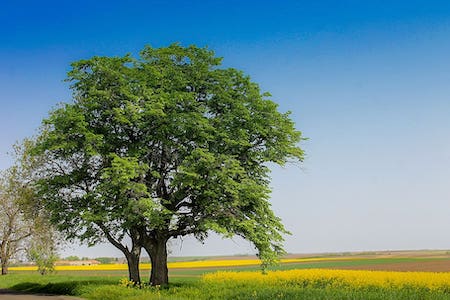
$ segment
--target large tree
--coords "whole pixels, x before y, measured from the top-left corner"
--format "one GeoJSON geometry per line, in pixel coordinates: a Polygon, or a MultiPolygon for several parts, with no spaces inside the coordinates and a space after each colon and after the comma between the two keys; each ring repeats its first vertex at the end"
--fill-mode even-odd
{"type": "Polygon", "coordinates": [[[283,234],[287,233],[279,218],[270,209],[269,163],[283,165],[289,161],[303,161],[303,152],[297,144],[302,139],[288,113],[280,113],[268,94],[260,92],[258,85],[240,71],[230,68],[220,68],[221,60],[209,49],[192,46],[186,48],[175,44],[165,48],[145,47],[138,57],[95,57],[73,63],[67,79],[72,82],[73,102],[56,107],[44,121],[35,152],[36,155],[45,156],[46,164],[40,171],[39,185],[43,203],[51,213],[51,220],[71,238],[77,238],[92,244],[105,238],[123,252],[128,260],[130,279],[140,282],[138,262],[142,247],[149,253],[152,266],[150,280],[151,285],[167,284],[168,280],[167,263],[167,243],[169,239],[192,234],[201,241],[212,231],[225,236],[240,236],[252,242],[264,264],[272,263],[283,251],[283,234]]]}

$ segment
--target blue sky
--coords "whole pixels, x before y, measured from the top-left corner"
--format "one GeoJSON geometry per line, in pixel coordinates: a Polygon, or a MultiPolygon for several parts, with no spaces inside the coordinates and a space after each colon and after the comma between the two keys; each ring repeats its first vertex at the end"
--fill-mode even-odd
{"type": "MultiPolygon", "coordinates": [[[[158,47],[177,42],[186,45],[208,46],[224,59],[224,66],[242,69],[265,91],[270,91],[282,111],[292,110],[297,127],[310,139],[302,145],[308,154],[304,164],[273,169],[273,208],[294,235],[287,237],[286,247],[289,252],[315,252],[393,249],[449,249],[450,211],[450,60],[450,3],[446,1],[38,1],[11,1],[0,8],[0,169],[9,166],[10,160],[5,154],[14,142],[35,133],[41,121],[52,107],[62,101],[70,101],[70,93],[64,79],[71,62],[95,55],[112,55],[135,54],[146,44],[158,47]]],[[[190,239],[173,243],[174,254],[215,254],[252,252],[249,244],[239,240],[225,241],[213,237],[203,248],[190,239]]],[[[83,255],[115,253],[111,245],[89,250],[75,245],[70,251],[83,255]]]]}

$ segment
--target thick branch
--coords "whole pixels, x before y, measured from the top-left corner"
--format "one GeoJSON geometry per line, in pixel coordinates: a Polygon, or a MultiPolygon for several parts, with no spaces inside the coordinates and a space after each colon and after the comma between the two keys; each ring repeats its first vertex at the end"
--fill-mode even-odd
{"type": "Polygon", "coordinates": [[[96,222],[97,226],[102,230],[106,237],[108,241],[125,254],[129,253],[129,252],[128,248],[119,242],[110,234],[108,229],[107,228],[104,224],[100,222],[96,222]]]}

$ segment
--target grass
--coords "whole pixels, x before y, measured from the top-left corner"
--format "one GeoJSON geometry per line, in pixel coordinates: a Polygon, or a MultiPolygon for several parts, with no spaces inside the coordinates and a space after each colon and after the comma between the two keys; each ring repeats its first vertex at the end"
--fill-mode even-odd
{"type": "Polygon", "coordinates": [[[104,277],[57,275],[41,276],[37,274],[12,274],[1,278],[0,286],[26,292],[58,294],[76,296],[92,300],[109,299],[129,299],[133,300],[156,299],[285,299],[368,299],[406,299],[411,300],[428,299],[433,300],[450,299],[450,294],[422,289],[360,288],[347,288],[339,287],[292,284],[284,285],[263,285],[256,283],[243,283],[238,281],[228,282],[204,282],[196,278],[171,278],[171,286],[167,289],[150,288],[146,289],[135,289],[117,285],[120,277],[104,277]]]}
{"type": "MultiPolygon", "coordinates": [[[[71,270],[61,271],[53,275],[41,276],[34,271],[12,271],[9,275],[0,277],[0,288],[7,288],[24,292],[58,294],[76,296],[88,299],[129,299],[133,300],[150,299],[286,299],[410,299],[428,299],[433,300],[450,299],[450,289],[435,291],[424,288],[410,288],[362,287],[352,288],[334,285],[300,284],[296,283],[276,284],[260,283],[252,280],[245,282],[240,280],[228,281],[213,281],[207,282],[201,278],[203,274],[221,271],[235,271],[239,272],[256,271],[254,277],[259,276],[259,266],[230,266],[227,267],[179,268],[170,270],[170,288],[147,288],[141,289],[129,288],[119,285],[120,279],[127,277],[127,270],[95,270],[75,271],[71,270]]],[[[345,266],[353,266],[374,264],[416,262],[435,260],[434,258],[359,258],[346,260],[323,260],[294,263],[285,263],[271,269],[278,270],[288,270],[318,268],[337,268],[345,266]]],[[[141,276],[144,282],[148,279],[149,274],[148,270],[144,270],[141,276]]]]}

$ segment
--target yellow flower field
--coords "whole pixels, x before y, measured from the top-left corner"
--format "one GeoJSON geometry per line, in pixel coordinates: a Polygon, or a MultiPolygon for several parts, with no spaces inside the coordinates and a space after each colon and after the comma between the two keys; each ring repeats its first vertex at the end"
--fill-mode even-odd
{"type": "MultiPolygon", "coordinates": [[[[174,269],[179,268],[183,269],[192,268],[226,267],[243,266],[256,266],[261,264],[261,261],[257,259],[250,259],[246,260],[242,259],[237,259],[231,260],[207,260],[197,261],[175,262],[168,262],[168,269],[174,269]]],[[[102,264],[98,265],[70,266],[55,266],[55,270],[60,271],[99,271],[103,270],[107,271],[116,270],[127,270],[128,268],[126,264],[102,264]]],[[[280,263],[293,263],[335,260],[340,260],[340,258],[298,258],[296,259],[281,259],[280,263]]],[[[21,267],[11,267],[10,270],[19,271],[30,271],[37,270],[37,266],[23,266],[21,267]]],[[[140,264],[141,270],[150,270],[150,264],[140,264]]]]}
{"type": "Polygon", "coordinates": [[[216,283],[239,282],[239,284],[253,284],[263,286],[282,286],[291,285],[327,287],[349,287],[358,289],[368,287],[391,288],[403,288],[407,287],[420,288],[425,288],[431,290],[450,291],[450,273],[418,272],[397,272],[375,271],[336,270],[322,269],[306,269],[298,270],[280,271],[272,271],[265,274],[257,272],[221,272],[211,273],[203,275],[202,280],[206,283],[216,283]]]}

